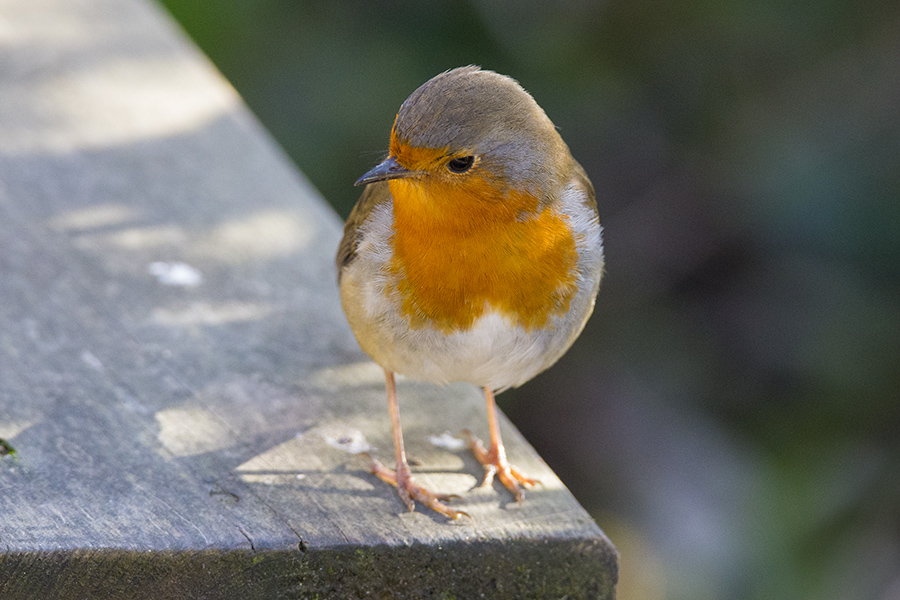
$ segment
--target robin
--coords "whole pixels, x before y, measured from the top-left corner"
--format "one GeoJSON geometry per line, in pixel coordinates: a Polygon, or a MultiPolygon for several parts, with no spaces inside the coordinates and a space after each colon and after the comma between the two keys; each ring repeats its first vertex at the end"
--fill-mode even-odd
{"type": "Polygon", "coordinates": [[[523,384],[555,363],[575,341],[592,311],[603,270],[602,238],[593,185],[542,109],[514,79],[470,65],[439,74],[414,91],[401,106],[392,125],[388,157],[355,182],[366,187],[348,219],[336,259],[342,307],[361,348],[384,369],[396,456],[395,470],[371,458],[373,474],[398,488],[398,494],[412,512],[415,500],[452,519],[468,515],[445,504],[452,496],[433,493],[413,481],[404,448],[394,374],[436,383],[467,382],[482,387],[487,404],[490,448],[468,432],[470,448],[486,470],[483,486],[489,486],[495,475],[519,502],[524,490],[538,483],[509,464],[500,435],[494,394],[523,384]]]}

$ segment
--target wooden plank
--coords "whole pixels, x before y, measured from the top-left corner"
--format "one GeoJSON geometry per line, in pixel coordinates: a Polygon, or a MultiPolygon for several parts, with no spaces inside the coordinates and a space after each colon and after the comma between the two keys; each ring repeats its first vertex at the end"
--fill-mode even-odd
{"type": "Polygon", "coordinates": [[[399,391],[409,454],[419,462],[417,478],[436,490],[465,494],[464,508],[476,521],[453,523],[426,511],[406,513],[393,491],[367,473],[365,461],[347,451],[365,440],[388,462],[393,454],[381,372],[358,349],[340,310],[332,261],[342,225],[247,111],[233,90],[155,7],[141,0],[7,0],[0,3],[0,435],[15,451],[0,462],[0,598],[196,597],[201,598],[359,597],[389,591],[397,597],[469,597],[486,591],[495,597],[612,598],[617,571],[614,547],[546,465],[504,419],[503,428],[512,460],[545,483],[517,506],[502,489],[471,491],[482,469],[466,451],[432,443],[429,436],[471,427],[484,433],[484,410],[479,392],[466,386],[437,387],[400,380],[399,391]]]}

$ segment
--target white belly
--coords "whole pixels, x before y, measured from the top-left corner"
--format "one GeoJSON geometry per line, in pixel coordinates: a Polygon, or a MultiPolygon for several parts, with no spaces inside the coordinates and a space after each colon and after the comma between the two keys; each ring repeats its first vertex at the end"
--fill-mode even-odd
{"type": "Polygon", "coordinates": [[[409,377],[439,383],[459,381],[500,390],[521,385],[556,362],[568,348],[580,332],[594,303],[588,298],[588,304],[570,312],[568,317],[554,319],[554,328],[527,331],[507,317],[495,312],[487,313],[476,321],[470,329],[449,335],[429,328],[409,331],[402,342],[394,345],[392,355],[384,357],[394,370],[409,377]],[[579,318],[574,318],[577,311],[579,318]]]}

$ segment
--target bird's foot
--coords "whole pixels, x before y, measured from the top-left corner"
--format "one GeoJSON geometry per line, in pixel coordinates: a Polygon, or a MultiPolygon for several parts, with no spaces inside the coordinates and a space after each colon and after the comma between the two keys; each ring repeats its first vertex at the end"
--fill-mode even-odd
{"type": "Polygon", "coordinates": [[[486,472],[484,480],[479,487],[491,487],[495,475],[511,493],[517,502],[522,502],[524,498],[523,488],[531,488],[541,483],[537,480],[527,477],[516,467],[508,463],[502,446],[494,446],[489,450],[485,448],[483,442],[467,429],[462,432],[469,438],[469,447],[477,459],[484,467],[486,472]]]}
{"type": "Polygon", "coordinates": [[[417,484],[413,479],[407,463],[399,463],[396,470],[389,469],[375,458],[370,457],[370,471],[380,479],[396,487],[401,500],[405,503],[410,512],[414,511],[416,501],[449,518],[455,520],[463,516],[475,521],[468,513],[453,509],[444,503],[461,497],[454,494],[436,494],[417,484]]]}

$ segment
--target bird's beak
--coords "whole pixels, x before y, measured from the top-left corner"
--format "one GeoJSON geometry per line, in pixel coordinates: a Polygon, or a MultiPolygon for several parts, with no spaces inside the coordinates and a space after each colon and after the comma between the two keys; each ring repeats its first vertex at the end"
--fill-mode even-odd
{"type": "Polygon", "coordinates": [[[370,170],[357,180],[354,185],[358,186],[386,180],[411,176],[417,172],[407,169],[398,163],[394,157],[389,157],[381,163],[370,170]]]}

